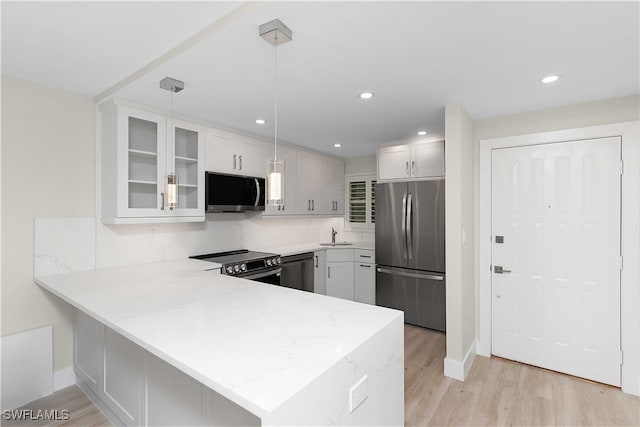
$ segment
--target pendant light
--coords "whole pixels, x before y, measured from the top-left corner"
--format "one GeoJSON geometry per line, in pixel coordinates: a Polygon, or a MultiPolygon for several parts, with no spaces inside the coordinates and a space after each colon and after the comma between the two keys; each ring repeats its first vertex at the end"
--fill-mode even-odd
{"type": "Polygon", "coordinates": [[[284,200],[285,164],[284,159],[278,160],[277,153],[277,112],[278,90],[278,63],[277,46],[292,40],[292,31],[278,19],[276,19],[259,26],[259,35],[269,43],[275,47],[274,76],[274,159],[267,161],[267,184],[266,205],[277,206],[284,205],[284,200]]]}
{"type": "MultiPolygon", "coordinates": [[[[169,171],[165,178],[165,192],[162,193],[163,199],[163,205],[160,209],[164,209],[165,204],[171,211],[178,206],[178,178],[175,172],[175,161],[172,170],[173,171],[169,171]]],[[[165,77],[160,82],[160,88],[170,91],[170,114],[169,119],[166,124],[166,134],[167,148],[169,139],[171,125],[173,121],[173,94],[179,92],[184,89],[184,82],[169,77],[165,77]]],[[[174,151],[176,147],[172,147],[174,151]]]]}

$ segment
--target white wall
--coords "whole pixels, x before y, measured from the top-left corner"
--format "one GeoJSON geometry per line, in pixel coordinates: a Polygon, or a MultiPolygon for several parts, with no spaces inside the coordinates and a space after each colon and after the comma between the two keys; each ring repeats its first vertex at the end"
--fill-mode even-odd
{"type": "Polygon", "coordinates": [[[345,174],[351,174],[370,173],[375,174],[377,171],[377,159],[376,155],[371,156],[352,158],[345,159],[345,174]]]}
{"type": "MultiPolygon", "coordinates": [[[[495,138],[558,130],[632,121],[640,119],[640,95],[635,95],[603,100],[539,111],[528,112],[487,119],[474,121],[473,125],[475,180],[474,199],[475,215],[475,271],[476,293],[479,293],[479,269],[487,266],[479,266],[479,249],[478,244],[480,237],[477,233],[479,229],[479,145],[481,140],[495,138]]],[[[480,336],[479,325],[479,301],[476,297],[475,313],[476,338],[480,336]]]]}
{"type": "Polygon", "coordinates": [[[34,217],[95,216],[94,169],[94,104],[92,99],[20,80],[2,76],[2,247],[2,336],[13,334],[51,324],[53,328],[53,370],[59,370],[72,364],[72,312],[69,306],[41,289],[33,281],[34,245],[34,217]]]}
{"type": "Polygon", "coordinates": [[[445,132],[446,138],[445,151],[446,185],[445,195],[446,201],[446,234],[447,238],[446,251],[446,297],[447,355],[445,361],[445,374],[461,380],[466,376],[465,367],[465,358],[475,342],[474,289],[474,261],[473,244],[474,228],[473,205],[474,201],[473,164],[473,125],[471,119],[461,105],[446,105],[445,110],[445,132]]]}

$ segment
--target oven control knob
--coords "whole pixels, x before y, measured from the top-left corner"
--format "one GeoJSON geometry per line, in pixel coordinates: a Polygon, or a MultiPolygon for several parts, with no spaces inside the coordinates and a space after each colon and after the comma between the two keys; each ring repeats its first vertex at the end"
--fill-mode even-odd
{"type": "Polygon", "coordinates": [[[233,274],[233,270],[232,266],[227,266],[226,269],[227,274],[233,274]]]}
{"type": "Polygon", "coordinates": [[[269,266],[273,265],[272,264],[272,263],[271,259],[267,259],[266,261],[266,265],[269,266]]]}
{"type": "Polygon", "coordinates": [[[244,272],[247,271],[247,265],[243,263],[242,265],[241,263],[240,270],[244,272]]]}
{"type": "Polygon", "coordinates": [[[238,264],[237,264],[233,267],[234,273],[238,273],[240,272],[240,268],[238,264]]]}

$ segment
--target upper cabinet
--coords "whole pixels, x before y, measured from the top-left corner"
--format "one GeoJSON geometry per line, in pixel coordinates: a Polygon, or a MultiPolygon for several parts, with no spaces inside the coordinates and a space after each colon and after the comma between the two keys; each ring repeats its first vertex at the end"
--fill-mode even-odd
{"type": "Polygon", "coordinates": [[[325,181],[325,179],[322,157],[318,154],[302,150],[297,150],[297,179],[296,204],[295,213],[300,214],[316,214],[329,213],[323,211],[323,207],[321,199],[322,195],[322,185],[325,181]]]}
{"type": "Polygon", "coordinates": [[[101,105],[101,222],[115,224],[138,223],[204,221],[204,152],[203,133],[199,127],[185,122],[173,121],[162,115],[144,111],[113,102],[101,105]],[[167,192],[167,175],[176,174],[178,178],[177,207],[169,207],[169,196],[167,192]]]}
{"type": "MultiPolygon", "coordinates": [[[[312,215],[339,216],[344,214],[344,161],[309,151],[278,145],[278,159],[283,159],[285,163],[285,174],[284,205],[278,206],[267,206],[264,215],[312,215]]],[[[274,147],[270,144],[263,144],[262,164],[266,165],[267,161],[274,158],[274,147]]]]}
{"type": "Polygon", "coordinates": [[[322,198],[322,213],[332,215],[344,215],[344,200],[345,182],[344,178],[345,172],[345,164],[343,160],[327,157],[323,157],[324,179],[322,189],[323,193],[322,198]]]}
{"type": "Polygon", "coordinates": [[[248,176],[256,176],[265,177],[266,165],[262,166],[262,146],[264,143],[258,140],[214,129],[207,130],[206,145],[206,163],[205,167],[207,171],[248,176]]]}
{"type": "Polygon", "coordinates": [[[378,152],[378,181],[422,178],[439,177],[444,176],[445,172],[444,145],[444,141],[431,141],[404,145],[386,146],[379,147],[378,152]]]}

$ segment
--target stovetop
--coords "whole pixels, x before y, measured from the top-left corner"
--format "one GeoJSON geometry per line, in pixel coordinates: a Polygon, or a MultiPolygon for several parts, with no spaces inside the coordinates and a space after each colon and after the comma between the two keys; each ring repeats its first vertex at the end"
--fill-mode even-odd
{"type": "Polygon", "coordinates": [[[223,252],[191,256],[190,258],[223,264],[244,262],[266,258],[271,258],[279,256],[278,254],[268,253],[255,251],[251,251],[244,249],[238,250],[223,252]]]}

